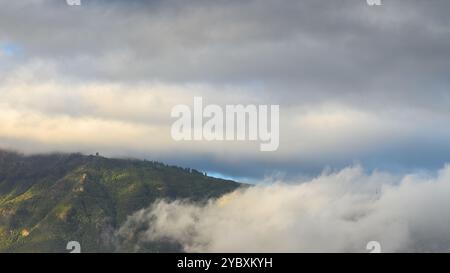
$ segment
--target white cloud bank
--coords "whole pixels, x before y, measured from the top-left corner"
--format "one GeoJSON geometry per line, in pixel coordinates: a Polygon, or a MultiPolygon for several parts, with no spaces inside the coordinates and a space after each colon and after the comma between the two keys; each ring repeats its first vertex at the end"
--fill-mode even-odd
{"type": "Polygon", "coordinates": [[[261,185],[236,191],[217,200],[211,200],[205,205],[198,205],[183,201],[167,202],[161,200],[149,208],[140,211],[131,216],[119,231],[119,235],[126,236],[132,234],[144,242],[161,239],[169,239],[180,243],[185,251],[192,252],[368,252],[365,248],[368,242],[373,240],[380,241],[383,252],[419,252],[450,251],[450,169],[450,165],[444,168],[435,175],[430,175],[418,172],[401,177],[379,172],[367,174],[360,166],[346,168],[339,172],[327,173],[305,183],[292,184],[280,183],[261,185]],[[142,230],[143,225],[151,228],[142,230]]]}

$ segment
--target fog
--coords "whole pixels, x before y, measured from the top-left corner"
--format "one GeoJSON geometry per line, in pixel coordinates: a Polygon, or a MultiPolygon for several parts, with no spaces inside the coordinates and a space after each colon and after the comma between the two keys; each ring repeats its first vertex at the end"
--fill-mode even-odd
{"type": "Polygon", "coordinates": [[[375,171],[368,173],[360,166],[352,166],[336,172],[327,172],[307,182],[293,184],[280,182],[272,184],[264,184],[235,191],[216,200],[211,200],[204,205],[194,204],[184,200],[169,202],[161,200],[148,208],[137,212],[128,219],[117,233],[125,239],[131,235],[142,243],[163,239],[178,242],[186,252],[367,252],[366,245],[369,241],[379,241],[383,252],[429,252],[450,250],[450,215],[446,212],[450,211],[450,166],[446,166],[437,173],[416,172],[400,176],[375,171]],[[151,228],[141,229],[145,226],[151,228]]]}

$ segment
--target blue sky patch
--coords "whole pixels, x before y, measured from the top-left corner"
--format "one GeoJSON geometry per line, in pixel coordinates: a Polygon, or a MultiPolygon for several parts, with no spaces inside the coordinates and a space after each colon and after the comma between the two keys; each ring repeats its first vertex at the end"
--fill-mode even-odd
{"type": "Polygon", "coordinates": [[[21,49],[19,45],[14,43],[0,43],[0,50],[4,55],[9,56],[13,56],[18,55],[21,51],[21,49]]]}

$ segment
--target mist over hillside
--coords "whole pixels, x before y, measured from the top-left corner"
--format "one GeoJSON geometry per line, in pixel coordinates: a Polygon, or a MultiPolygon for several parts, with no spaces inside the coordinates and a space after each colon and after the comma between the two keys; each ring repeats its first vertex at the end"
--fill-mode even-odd
{"type": "Polygon", "coordinates": [[[160,201],[147,208],[136,213],[121,227],[120,234],[127,236],[131,234],[140,239],[139,243],[165,239],[180,243],[186,252],[230,252],[234,253],[249,252],[368,252],[367,246],[369,242],[378,242],[381,252],[450,252],[450,214],[450,166],[446,165],[438,172],[415,171],[404,175],[378,171],[369,171],[361,166],[355,165],[336,171],[325,171],[320,175],[307,181],[286,183],[258,184],[252,187],[237,190],[220,198],[204,204],[197,204],[180,200],[170,202],[160,201]]]}
{"type": "Polygon", "coordinates": [[[209,177],[203,173],[195,170],[166,165],[159,162],[125,159],[110,159],[99,156],[76,154],[54,154],[25,156],[14,152],[0,151],[0,252],[66,252],[66,244],[70,241],[79,241],[84,252],[111,251],[144,251],[163,252],[180,250],[177,245],[162,241],[149,243],[136,250],[133,242],[121,241],[115,234],[116,230],[132,213],[149,206],[158,199],[165,199],[169,200],[184,199],[200,203],[237,189],[241,184],[235,182],[209,177]]]}

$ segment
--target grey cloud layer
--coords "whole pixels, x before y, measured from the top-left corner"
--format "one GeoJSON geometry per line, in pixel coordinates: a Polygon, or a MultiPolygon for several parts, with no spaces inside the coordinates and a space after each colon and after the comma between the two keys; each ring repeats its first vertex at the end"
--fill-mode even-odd
{"type": "Polygon", "coordinates": [[[449,124],[450,112],[449,74],[450,70],[450,2],[441,0],[422,1],[385,0],[382,8],[368,7],[363,0],[321,1],[116,1],[84,0],[82,7],[69,7],[62,1],[38,0],[12,1],[0,0],[0,46],[13,45],[19,49],[12,55],[0,54],[0,101],[7,114],[2,116],[13,125],[2,130],[2,144],[14,148],[37,151],[56,149],[90,151],[96,148],[105,154],[118,155],[129,153],[147,158],[156,148],[158,156],[171,162],[224,172],[240,176],[260,174],[260,170],[289,172],[318,171],[325,165],[344,166],[354,161],[360,161],[371,167],[408,168],[435,168],[450,160],[449,124]],[[201,94],[210,102],[281,104],[282,127],[280,152],[268,156],[226,147],[201,147],[197,150],[174,147],[169,140],[147,141],[144,134],[158,129],[162,138],[167,138],[169,108],[177,103],[188,103],[191,96],[201,94]],[[101,128],[113,131],[123,123],[133,129],[129,140],[124,134],[116,146],[111,142],[99,147],[100,142],[61,136],[74,132],[60,128],[60,133],[46,139],[41,136],[49,124],[61,122],[62,117],[67,124],[79,124],[79,128],[94,128],[101,123],[101,128]],[[14,122],[25,113],[36,122],[35,128],[14,122]],[[245,158],[248,163],[235,166],[233,158],[245,158]],[[82,120],[88,120],[91,125],[82,127],[82,120]],[[135,146],[138,139],[142,147],[135,146]]]}
{"type": "Polygon", "coordinates": [[[85,1],[85,6],[72,8],[49,1],[8,1],[2,4],[0,37],[14,41],[21,45],[29,56],[47,58],[57,61],[71,61],[60,65],[69,69],[75,76],[88,77],[92,72],[96,77],[120,80],[134,79],[145,80],[154,79],[172,81],[188,81],[238,83],[251,81],[287,85],[295,89],[319,86],[329,92],[343,92],[350,87],[355,86],[367,88],[381,79],[388,85],[396,83],[408,87],[405,77],[411,82],[420,79],[442,79],[448,66],[450,38],[447,12],[450,6],[446,1],[434,1],[430,4],[419,1],[393,1],[386,2],[386,7],[375,10],[365,5],[364,1],[287,1],[283,2],[263,1],[192,1],[187,4],[183,1],[111,1],[85,1]]]}

